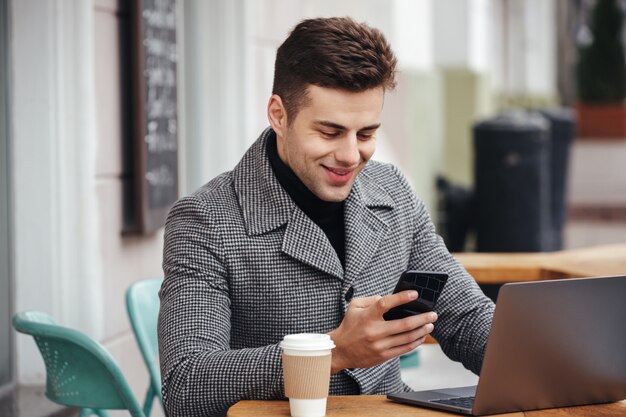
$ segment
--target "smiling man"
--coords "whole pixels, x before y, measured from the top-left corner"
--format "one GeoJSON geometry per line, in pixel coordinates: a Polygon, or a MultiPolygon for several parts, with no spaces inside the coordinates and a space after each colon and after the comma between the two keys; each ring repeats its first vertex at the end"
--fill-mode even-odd
{"type": "Polygon", "coordinates": [[[424,207],[396,167],[370,160],[375,150],[385,92],[394,87],[396,59],[384,36],[377,30],[347,18],[307,19],[296,26],[277,52],[273,92],[266,109],[270,124],[233,170],[216,177],[192,195],[179,200],[170,212],[165,230],[164,271],[159,322],[159,338],[164,404],[170,417],[223,415],[229,406],[243,399],[276,399],[284,397],[279,343],[284,335],[296,333],[329,333],[334,343],[330,395],[382,394],[410,389],[401,381],[398,356],[417,348],[431,332],[448,356],[479,373],[494,308],[462,266],[447,252],[424,207]],[[449,280],[437,304],[437,311],[389,321],[382,318],[388,310],[418,297],[415,291],[390,294],[402,272],[409,269],[447,272],[449,280]]]}

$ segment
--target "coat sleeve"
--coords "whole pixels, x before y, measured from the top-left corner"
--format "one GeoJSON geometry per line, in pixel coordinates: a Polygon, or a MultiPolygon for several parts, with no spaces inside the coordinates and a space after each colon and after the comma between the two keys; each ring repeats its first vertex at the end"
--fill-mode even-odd
{"type": "Polygon", "coordinates": [[[220,236],[221,232],[208,205],[196,197],[191,196],[178,201],[171,211],[166,222],[163,267],[165,276],[160,294],[161,302],[158,330],[163,400],[168,417],[179,417],[223,415],[230,406],[242,399],[271,399],[283,397],[281,350],[277,345],[255,348],[230,350],[230,306],[228,273],[220,236]]]}
{"type": "MultiPolygon", "coordinates": [[[[446,272],[449,277],[435,309],[439,315],[432,335],[437,340],[445,354],[453,360],[461,362],[464,367],[479,375],[495,308],[493,302],[484,294],[475,281],[458,261],[449,253],[442,238],[438,235],[423,202],[415,197],[413,201],[415,220],[415,225],[409,264],[409,269],[446,272]]],[[[410,188],[405,179],[397,172],[405,187],[410,188]]]]}

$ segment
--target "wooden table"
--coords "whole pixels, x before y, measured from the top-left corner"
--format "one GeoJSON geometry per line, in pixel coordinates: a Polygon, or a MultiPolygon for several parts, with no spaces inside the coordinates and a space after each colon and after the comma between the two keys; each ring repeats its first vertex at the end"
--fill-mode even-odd
{"type": "MultiPolygon", "coordinates": [[[[374,396],[332,396],[328,398],[327,417],[433,417],[437,416],[444,417],[450,417],[456,414],[405,405],[392,402],[386,399],[386,396],[376,395],[374,396]]],[[[502,414],[497,415],[504,417],[585,417],[589,416],[622,417],[626,416],[626,401],[618,403],[542,410],[502,414]]],[[[229,409],[227,417],[251,417],[290,416],[288,401],[263,401],[253,400],[251,401],[241,401],[229,409]]]]}
{"type": "Polygon", "coordinates": [[[479,284],[497,284],[513,282],[580,277],[620,275],[626,275],[626,244],[616,244],[553,252],[529,253],[455,253],[454,255],[475,279],[479,284]]]}

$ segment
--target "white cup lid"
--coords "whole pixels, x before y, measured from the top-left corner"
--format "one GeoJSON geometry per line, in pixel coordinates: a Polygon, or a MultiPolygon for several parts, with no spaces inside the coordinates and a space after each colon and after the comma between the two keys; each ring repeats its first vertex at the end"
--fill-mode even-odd
{"type": "Polygon", "coordinates": [[[333,349],[335,345],[329,335],[325,334],[317,334],[304,333],[300,334],[296,334],[284,336],[283,340],[280,344],[280,348],[287,349],[307,351],[333,349]]]}

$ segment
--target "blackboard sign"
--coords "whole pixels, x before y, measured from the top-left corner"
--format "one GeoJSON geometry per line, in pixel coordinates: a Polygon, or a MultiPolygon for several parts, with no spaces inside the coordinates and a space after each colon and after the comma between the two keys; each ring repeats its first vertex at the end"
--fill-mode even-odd
{"type": "Polygon", "coordinates": [[[176,0],[136,0],[135,16],[133,20],[135,36],[134,71],[134,85],[135,162],[136,218],[134,229],[140,232],[148,232],[156,230],[163,226],[168,211],[178,197],[177,84],[176,0]]]}

